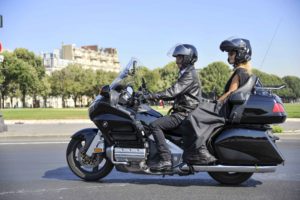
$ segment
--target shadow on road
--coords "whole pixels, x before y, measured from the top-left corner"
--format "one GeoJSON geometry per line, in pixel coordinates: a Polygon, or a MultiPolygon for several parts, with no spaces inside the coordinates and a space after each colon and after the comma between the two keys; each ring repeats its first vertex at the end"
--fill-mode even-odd
{"type": "MultiPolygon", "coordinates": [[[[262,182],[251,178],[247,181],[240,185],[236,186],[228,186],[220,184],[207,176],[203,178],[195,178],[192,174],[190,177],[192,178],[173,176],[168,176],[164,178],[160,176],[138,175],[124,173],[124,178],[120,179],[120,176],[109,176],[99,181],[94,182],[97,183],[110,184],[119,183],[124,183],[142,185],[153,185],[174,186],[178,187],[197,186],[232,187],[255,187],[262,184],[262,182]]],[[[84,182],[84,181],[75,176],[68,167],[62,167],[52,170],[46,171],[42,178],[49,179],[65,180],[74,181],[80,181],[84,182]]]]}
{"type": "Polygon", "coordinates": [[[81,180],[76,176],[74,175],[68,167],[62,167],[52,170],[50,170],[46,171],[43,177],[41,178],[50,179],[67,180],[81,180]]]}

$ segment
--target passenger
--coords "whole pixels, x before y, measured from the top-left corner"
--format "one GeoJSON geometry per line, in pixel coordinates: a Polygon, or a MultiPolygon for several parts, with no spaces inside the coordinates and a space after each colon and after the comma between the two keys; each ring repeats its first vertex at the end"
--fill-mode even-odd
{"type": "Polygon", "coordinates": [[[230,109],[226,102],[231,93],[235,91],[246,83],[251,74],[251,67],[250,63],[252,51],[249,40],[238,38],[234,38],[223,41],[220,46],[220,50],[228,52],[228,61],[234,68],[234,72],[226,84],[224,90],[224,94],[219,98],[217,103],[201,102],[198,107],[198,108],[189,115],[184,126],[192,130],[183,136],[184,140],[185,150],[183,156],[184,161],[189,164],[207,165],[216,162],[216,158],[208,152],[206,144],[208,139],[210,138],[211,134],[215,132],[224,126],[226,118],[230,109]]]}
{"type": "Polygon", "coordinates": [[[223,52],[224,51],[228,52],[228,63],[234,66],[234,72],[228,81],[225,86],[224,93],[218,100],[219,102],[224,103],[231,93],[237,90],[237,89],[245,84],[249,78],[251,74],[251,65],[249,61],[251,60],[252,51],[249,40],[244,39],[240,38],[233,38],[235,39],[230,39],[226,40],[221,43],[220,48],[223,52]]]}

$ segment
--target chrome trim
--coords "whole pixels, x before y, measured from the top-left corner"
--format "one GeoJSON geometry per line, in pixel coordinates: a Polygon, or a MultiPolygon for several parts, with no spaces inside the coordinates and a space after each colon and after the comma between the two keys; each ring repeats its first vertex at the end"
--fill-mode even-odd
{"type": "Polygon", "coordinates": [[[129,165],[129,163],[127,162],[118,162],[114,160],[114,144],[113,146],[106,148],[106,157],[109,158],[112,163],[116,165],[121,164],[125,165],[129,165]]]}
{"type": "MultiPolygon", "coordinates": [[[[194,165],[192,166],[196,172],[247,172],[260,173],[275,172],[277,166],[227,166],[223,165],[207,166],[194,165]]],[[[190,169],[189,166],[185,165],[182,168],[181,166],[181,170],[188,170],[190,169]]]]}
{"type": "Polygon", "coordinates": [[[130,162],[134,161],[135,162],[139,162],[143,160],[146,160],[146,149],[144,148],[123,148],[117,147],[115,148],[114,149],[114,158],[119,162],[130,162]]]}

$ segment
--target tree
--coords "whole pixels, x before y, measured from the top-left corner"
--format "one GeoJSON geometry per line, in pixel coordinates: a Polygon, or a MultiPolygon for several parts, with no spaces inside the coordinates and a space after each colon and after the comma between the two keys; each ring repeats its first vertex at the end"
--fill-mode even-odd
{"type": "MultiPolygon", "coordinates": [[[[267,87],[265,86],[275,87],[279,86],[284,85],[284,81],[279,77],[275,75],[266,73],[258,70],[257,69],[253,69],[253,74],[255,74],[259,78],[263,85],[263,86],[267,87]]],[[[283,89],[274,91],[272,91],[276,94],[281,97],[286,98],[291,95],[291,91],[290,91],[287,89],[283,89]]]]}
{"type": "Polygon", "coordinates": [[[22,97],[21,99],[23,106],[23,107],[27,107],[25,99],[26,99],[26,95],[34,90],[39,81],[37,74],[34,68],[25,62],[18,60],[17,65],[17,66],[19,69],[17,76],[17,81],[18,81],[22,97]]]}
{"type": "Polygon", "coordinates": [[[71,64],[62,70],[65,72],[65,90],[66,88],[68,95],[69,93],[74,102],[75,108],[77,105],[77,100],[83,95],[85,87],[84,89],[84,87],[86,76],[85,77],[85,72],[80,65],[77,65],[71,64]]]}
{"type": "Polygon", "coordinates": [[[284,81],[288,88],[290,88],[295,95],[296,98],[300,98],[300,78],[295,76],[285,76],[284,78],[283,76],[283,81],[284,81]]]}
{"type": "Polygon", "coordinates": [[[13,73],[14,69],[16,65],[17,59],[13,54],[6,51],[1,54],[4,56],[4,60],[1,66],[1,74],[0,78],[1,84],[1,100],[0,104],[2,109],[4,106],[4,101],[10,91],[10,83],[11,85],[14,81],[15,82],[16,77],[13,73]]]}
{"type": "Polygon", "coordinates": [[[164,90],[170,87],[177,81],[179,70],[175,62],[171,62],[167,64],[167,65],[157,71],[159,71],[161,81],[162,81],[160,85],[159,83],[159,90],[164,90]]]}
{"type": "Polygon", "coordinates": [[[69,94],[65,87],[66,83],[65,76],[65,70],[62,70],[58,71],[54,71],[50,77],[49,81],[50,81],[51,88],[51,92],[50,95],[55,97],[59,97],[60,96],[62,100],[62,106],[64,109],[65,105],[65,98],[69,97],[69,94]]]}
{"type": "Polygon", "coordinates": [[[146,67],[139,67],[138,69],[137,67],[136,73],[132,82],[134,83],[133,85],[135,90],[137,90],[142,84],[142,79],[144,78],[145,81],[147,86],[147,89],[152,92],[156,92],[159,90],[160,90],[162,83],[160,75],[158,70],[154,70],[152,71],[150,70],[146,67]]]}
{"type": "Polygon", "coordinates": [[[43,99],[43,107],[47,108],[47,100],[51,93],[51,89],[50,76],[46,75],[45,76],[41,81],[41,84],[39,89],[40,90],[39,93],[42,97],[43,99]]]}
{"type": "Polygon", "coordinates": [[[231,73],[231,71],[228,65],[227,65],[223,62],[213,62],[206,67],[200,70],[199,77],[201,81],[203,96],[212,96],[210,95],[213,91],[217,96],[221,96],[223,94],[225,85],[230,77],[231,73]]]}
{"type": "Polygon", "coordinates": [[[37,95],[40,95],[42,86],[43,83],[41,82],[43,78],[45,75],[45,67],[44,67],[42,62],[42,58],[37,56],[32,52],[24,48],[16,48],[13,53],[17,58],[25,62],[29,65],[34,68],[38,78],[35,84],[31,89],[31,91],[33,98],[33,107],[38,107],[37,99],[37,95]]]}
{"type": "Polygon", "coordinates": [[[22,60],[30,65],[35,68],[39,79],[40,79],[45,76],[45,68],[43,65],[42,58],[37,56],[32,52],[24,48],[16,48],[13,53],[17,58],[22,60]]]}
{"type": "Polygon", "coordinates": [[[83,94],[90,98],[94,99],[95,95],[98,94],[99,94],[99,86],[97,82],[96,75],[95,71],[91,69],[87,69],[86,71],[85,69],[85,78],[86,76],[84,83],[84,89],[83,94]]]}

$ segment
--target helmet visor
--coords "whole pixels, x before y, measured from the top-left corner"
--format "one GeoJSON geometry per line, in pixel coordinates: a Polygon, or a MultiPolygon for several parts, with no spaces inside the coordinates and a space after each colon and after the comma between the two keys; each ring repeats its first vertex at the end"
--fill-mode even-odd
{"type": "Polygon", "coordinates": [[[175,57],[179,55],[188,56],[190,55],[192,50],[190,48],[186,48],[183,44],[177,44],[171,48],[168,52],[167,55],[170,57],[175,57]]]}

